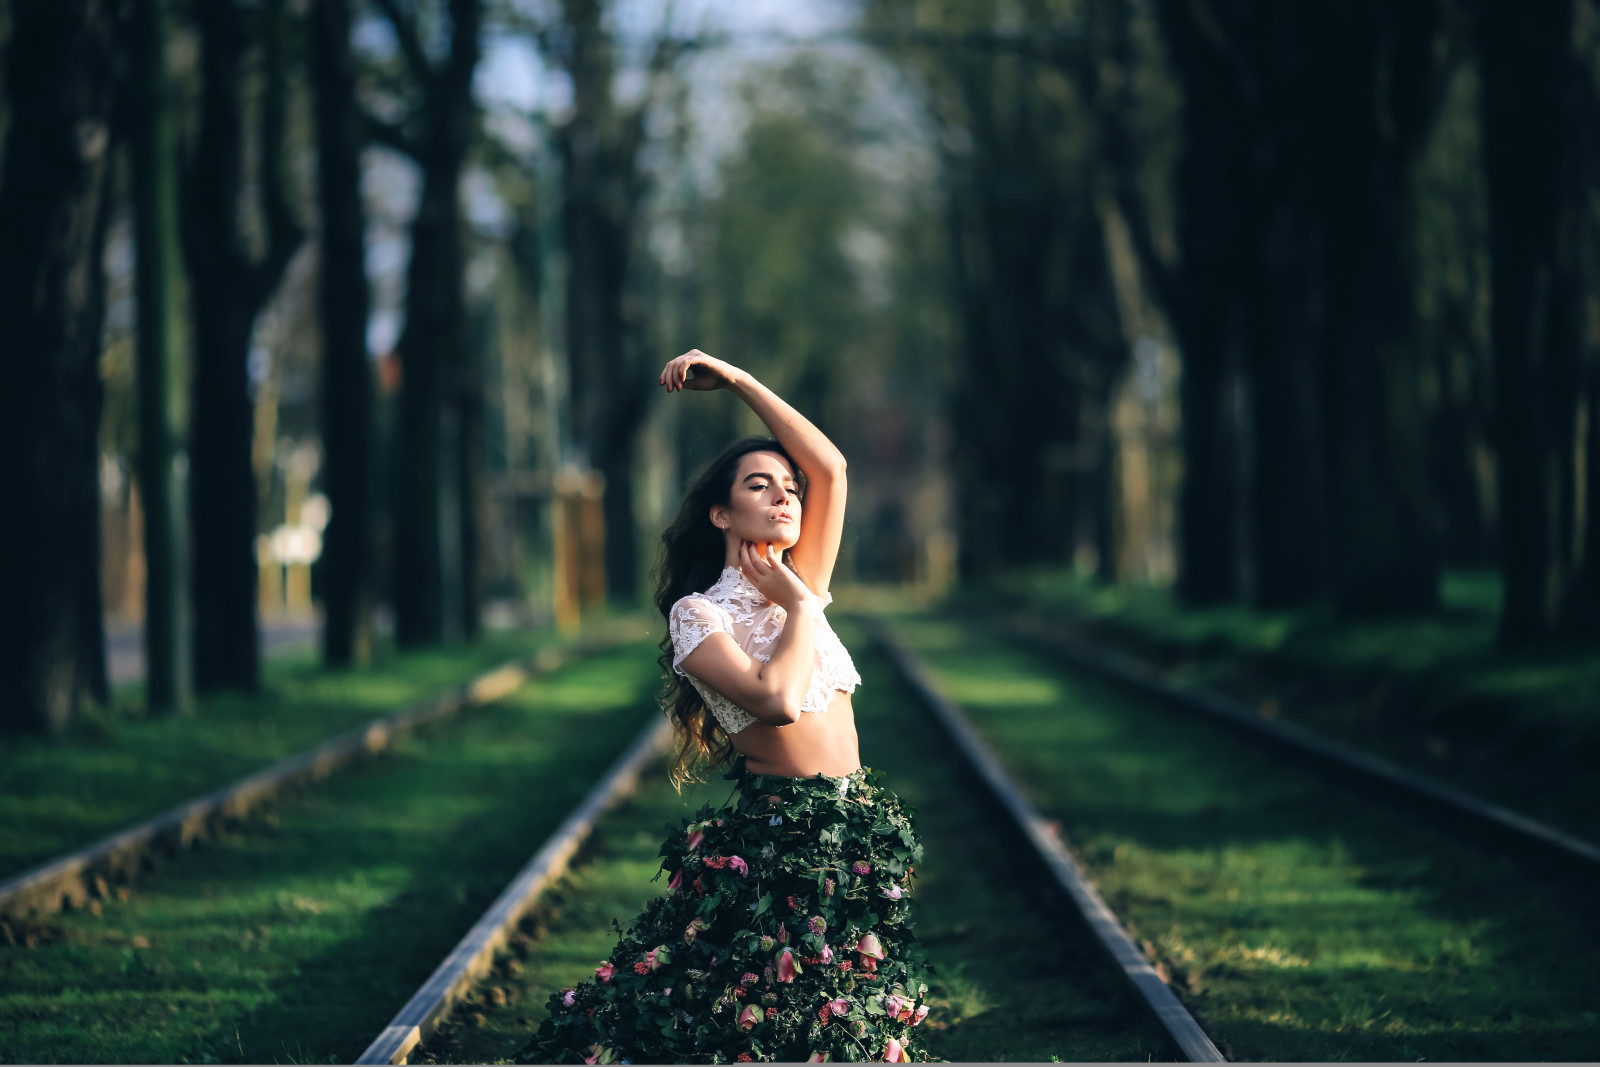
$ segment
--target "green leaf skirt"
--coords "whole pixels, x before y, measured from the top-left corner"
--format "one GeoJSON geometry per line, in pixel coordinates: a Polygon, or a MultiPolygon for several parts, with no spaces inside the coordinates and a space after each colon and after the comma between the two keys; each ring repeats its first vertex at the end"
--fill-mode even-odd
{"type": "Polygon", "coordinates": [[[614,921],[621,938],[591,980],[551,995],[550,1016],[518,1058],[525,1062],[646,1063],[713,1063],[810,1060],[925,1061],[918,1028],[928,1014],[925,954],[914,938],[911,881],[922,851],[914,830],[912,808],[880,785],[881,774],[866,767],[840,777],[793,778],[750,774],[741,756],[727,775],[736,785],[721,809],[708,805],[670,832],[661,849],[667,894],[650,901],[626,931],[614,921]]]}

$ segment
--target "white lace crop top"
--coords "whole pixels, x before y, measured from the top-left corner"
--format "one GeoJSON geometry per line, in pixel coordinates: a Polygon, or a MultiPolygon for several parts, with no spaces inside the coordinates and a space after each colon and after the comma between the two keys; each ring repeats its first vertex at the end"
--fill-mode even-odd
{"type": "MultiPolygon", "coordinates": [[[[669,631],[674,649],[673,669],[692,683],[727,735],[732,735],[758,721],[754,716],[680,667],[680,662],[713,632],[728,633],[747,654],[766,663],[787,619],[786,609],[768,600],[736,566],[725,566],[717,582],[702,593],[687,595],[674,603],[669,613],[669,631]]],[[[824,617],[818,616],[813,636],[817,661],[800,711],[824,712],[834,689],[853,692],[861,680],[848,653],[824,617]]],[[[833,601],[830,592],[820,596],[824,608],[833,601]]]]}

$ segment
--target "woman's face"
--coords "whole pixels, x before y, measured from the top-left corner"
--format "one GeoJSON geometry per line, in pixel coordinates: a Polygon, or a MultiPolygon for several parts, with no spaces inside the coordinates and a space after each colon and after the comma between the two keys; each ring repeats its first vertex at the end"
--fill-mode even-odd
{"type": "Polygon", "coordinates": [[[729,506],[714,506],[711,510],[712,523],[739,540],[772,545],[781,551],[792,547],[798,541],[801,521],[801,500],[792,469],[783,457],[774,452],[758,451],[743,455],[736,470],[729,506]]]}

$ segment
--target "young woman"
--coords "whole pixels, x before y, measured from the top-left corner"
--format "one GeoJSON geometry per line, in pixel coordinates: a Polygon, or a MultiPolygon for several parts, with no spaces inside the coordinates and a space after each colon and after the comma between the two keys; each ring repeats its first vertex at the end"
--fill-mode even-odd
{"type": "Polygon", "coordinates": [[[732,794],[720,809],[707,805],[668,836],[661,850],[668,892],[649,902],[589,981],[551,996],[550,1015],[522,1057],[536,1062],[643,1063],[925,1059],[913,1030],[927,1015],[921,950],[912,932],[910,881],[921,852],[909,809],[860,764],[851,696],[861,679],[823,614],[841,537],[846,492],[845,459],[816,427],[746,372],[694,349],[666,364],[659,382],[667,391],[728,389],[750,406],[774,435],[736,441],[697,477],[667,532],[656,603],[669,622],[661,661],[669,686],[664,702],[678,741],[671,774],[680,783],[696,763],[731,763],[732,794]]]}

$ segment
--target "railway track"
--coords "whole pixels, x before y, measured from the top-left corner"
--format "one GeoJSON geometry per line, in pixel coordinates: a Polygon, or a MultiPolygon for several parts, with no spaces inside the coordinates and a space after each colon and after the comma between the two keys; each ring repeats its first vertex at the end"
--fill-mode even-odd
{"type": "Polygon", "coordinates": [[[163,853],[172,854],[198,843],[225,826],[237,824],[290,789],[320,780],[355,762],[385,750],[399,738],[465,710],[497,701],[537,674],[547,673],[616,642],[603,640],[576,645],[550,647],[490,669],[469,680],[398,711],[381,716],[265,768],[71,852],[0,880],[0,917],[28,919],[110,896],[115,889],[130,884],[163,853]]]}
{"type": "Polygon", "coordinates": [[[872,628],[874,639],[939,722],[958,751],[971,766],[1072,903],[1109,958],[1124,976],[1139,1004],[1149,1013],[1178,1053],[1188,1062],[1225,1062],[1223,1055],[1149,962],[1069,852],[1057,828],[1042,817],[1024,795],[957,705],[938,689],[924,666],[893,634],[884,622],[875,619],[872,628]]]}
{"type": "Polygon", "coordinates": [[[1024,616],[995,621],[998,630],[1059,661],[1155,697],[1174,708],[1215,722],[1293,757],[1313,763],[1359,785],[1377,788],[1398,802],[1427,811],[1461,825],[1473,834],[1491,837],[1513,851],[1551,861],[1589,876],[1600,874],[1600,846],[1501,805],[1495,804],[1366,752],[1291,723],[1265,718],[1247,703],[1201,686],[1179,684],[1159,668],[1145,661],[1050,628],[1024,616]]]}
{"type": "MultiPolygon", "coordinates": [[[[993,689],[997,703],[1058,700],[1041,681],[1000,676],[953,694],[937,680],[952,668],[940,639],[920,642],[936,673],[890,628],[868,621],[883,659],[937,724],[942,748],[962,765],[935,787],[964,809],[991,798],[981,834],[993,834],[997,817],[1048,876],[1101,957],[1101,984],[1120,982],[1139,1015],[1107,1025],[1156,1033],[1159,1040],[1130,1057],[1125,1048],[1063,1057],[1120,1059],[1168,1056],[1201,1062],[1240,1058],[1472,1059],[1567,1058],[1599,1037],[1580,960],[1600,943],[1592,915],[1567,882],[1547,885],[1473,845],[1431,832],[1425,822],[1385,818],[1391,794],[1366,790],[1350,803],[1337,799],[1352,773],[1318,751],[1319,772],[1306,774],[1264,754],[1248,756],[1231,717],[1219,731],[1212,715],[1167,735],[1133,733],[1136,749],[1169,749],[1194,760],[1245,797],[1219,826],[1211,803],[1175,822],[1167,795],[1115,797],[1077,819],[1072,851],[1059,826],[1066,800],[1039,754],[994,730],[1014,715],[974,720],[962,704],[993,689]],[[1269,861],[1264,883],[1213,921],[1209,898],[1189,898],[1207,879],[1226,882],[1235,851],[1253,872],[1269,861]],[[1150,834],[1115,828],[1106,840],[1093,828],[1102,821],[1177,827],[1150,834]],[[1194,870],[1170,864],[1172,850],[1216,857],[1194,870]],[[1294,889],[1292,879],[1328,869],[1331,879],[1323,889],[1294,889]],[[1328,946],[1326,968],[1290,937],[1328,946]],[[1195,932],[1209,923],[1221,931],[1217,946],[1201,945],[1195,932]],[[1127,849],[1136,868],[1141,858],[1155,875],[1122,873],[1127,849]],[[1190,926],[1163,930],[1164,916],[1191,913],[1190,926]],[[1291,913],[1294,928],[1277,931],[1274,908],[1291,913]],[[1261,999],[1283,1001],[1270,1015],[1257,1016],[1261,999]],[[1498,959],[1491,977],[1478,978],[1486,959],[1498,959]],[[1051,800],[1050,811],[1031,806],[1028,796],[1051,800]],[[1187,753],[1202,735],[1207,752],[1187,753]]],[[[521,965],[502,957],[492,987],[469,992],[494,952],[483,947],[517,937],[529,968],[538,969],[541,921],[526,924],[539,890],[525,877],[515,905],[487,915],[455,951],[456,975],[441,968],[361,1062],[474,1062],[503,1058],[514,1045],[484,1043],[497,1025],[525,1039],[536,1022],[525,1013],[571,977],[540,979],[518,1003],[514,977],[521,965]]],[[[971,1054],[948,1058],[1043,1059],[1055,1053],[1014,1052],[986,1033],[971,1054]]],[[[928,852],[960,867],[984,865],[963,855],[959,836],[928,852]]],[[[865,756],[886,749],[858,710],[865,756]]],[[[1181,770],[1172,769],[1164,789],[1192,806],[1181,770]]],[[[1134,701],[1170,705],[1173,694],[1143,686],[1134,701]]],[[[1017,1029],[1044,1029],[1049,1021],[1010,1017],[1017,1029]]],[[[639,829],[648,814],[633,813],[634,838],[660,840],[639,829]]],[[[888,780],[893,789],[906,784],[904,759],[888,780]]],[[[1152,706],[1133,717],[1152,720],[1171,711],[1152,706]]],[[[885,737],[904,736],[906,722],[898,721],[885,737]]],[[[595,813],[608,804],[591,796],[585,807],[595,813]]],[[[1067,741],[1053,737],[1036,745],[1058,748],[1067,741]]],[[[912,761],[933,759],[926,743],[912,761]]],[[[1125,682],[1104,670],[1084,673],[1125,682]]]]}
{"type": "MultiPolygon", "coordinates": [[[[1150,964],[1064,847],[1059,836],[1025,799],[955,705],[940,694],[914,657],[879,626],[872,633],[894,671],[945,729],[948,744],[972,779],[962,790],[987,790],[995,812],[1009,823],[1009,835],[1032,846],[1035,860],[1077,914],[1084,929],[1104,955],[1107,977],[1116,972],[1126,980],[1126,993],[1170,1056],[1193,1062],[1223,1062],[1225,1058],[1150,964]]],[[[593,831],[599,816],[636,788],[640,771],[669,736],[658,730],[643,734],[535,855],[525,868],[355,1062],[363,1064],[405,1063],[448,1022],[452,1010],[493,966],[496,954],[507,945],[544,890],[562,873],[580,843],[593,831]]]]}
{"type": "Polygon", "coordinates": [[[636,734],[642,712],[658,684],[653,647],[634,638],[621,647],[583,657],[563,670],[537,676],[497,701],[491,714],[460,714],[396,743],[392,752],[302,790],[245,827],[228,829],[178,863],[159,863],[132,894],[95,907],[0,923],[0,1047],[20,1062],[350,1062],[515,874],[522,849],[548,836],[636,734]]]}

